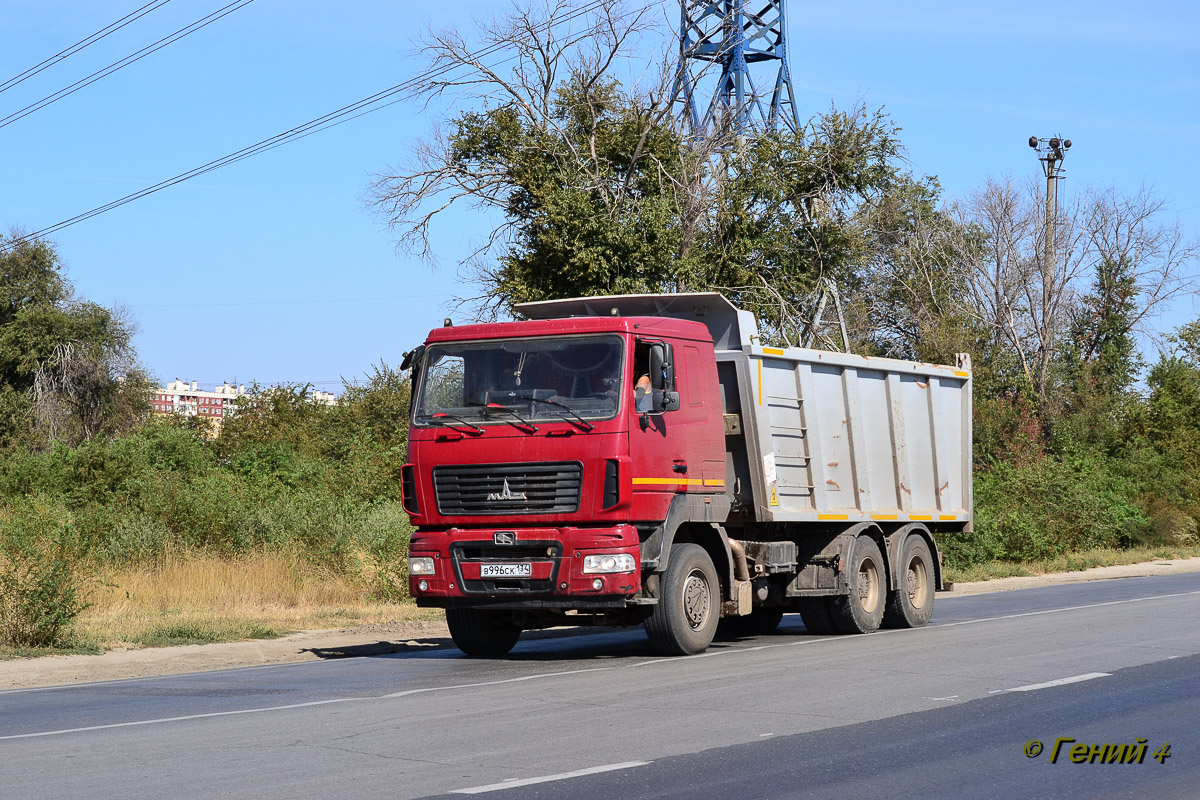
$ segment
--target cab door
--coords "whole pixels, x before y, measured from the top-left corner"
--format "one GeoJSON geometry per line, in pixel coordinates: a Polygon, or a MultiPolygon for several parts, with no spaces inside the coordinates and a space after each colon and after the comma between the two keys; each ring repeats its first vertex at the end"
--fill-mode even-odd
{"type": "MultiPolygon", "coordinates": [[[[633,396],[627,406],[635,520],[662,520],[675,493],[723,493],[725,489],[725,467],[721,405],[717,387],[715,359],[711,343],[682,340],[666,340],[671,346],[676,391],[679,396],[678,408],[660,413],[639,414],[633,396]]],[[[639,340],[635,346],[629,386],[636,387],[639,377],[651,374],[651,340],[639,340]]]]}

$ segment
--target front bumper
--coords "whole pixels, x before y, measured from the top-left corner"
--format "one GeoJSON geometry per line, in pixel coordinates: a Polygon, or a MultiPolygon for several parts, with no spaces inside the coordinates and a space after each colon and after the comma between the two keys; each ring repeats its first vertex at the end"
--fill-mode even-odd
{"type": "Polygon", "coordinates": [[[422,530],[415,534],[410,545],[410,557],[428,557],[434,559],[434,574],[410,576],[410,593],[421,606],[436,607],[514,603],[527,607],[554,608],[618,608],[640,591],[640,544],[636,528],[627,524],[608,527],[561,527],[422,530]],[[593,574],[583,572],[584,558],[589,555],[628,553],[634,558],[634,571],[625,573],[593,574]],[[483,574],[486,565],[529,565],[528,577],[488,577],[483,574]]]}

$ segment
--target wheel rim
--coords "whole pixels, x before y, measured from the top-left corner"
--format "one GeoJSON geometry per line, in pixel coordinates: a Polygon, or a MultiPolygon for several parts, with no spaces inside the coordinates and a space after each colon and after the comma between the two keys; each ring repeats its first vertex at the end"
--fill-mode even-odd
{"type": "Polygon", "coordinates": [[[909,562],[907,569],[907,593],[910,604],[915,608],[923,608],[927,601],[930,585],[928,573],[924,560],[918,556],[914,556],[909,562]]]}
{"type": "Polygon", "coordinates": [[[873,558],[867,557],[860,562],[858,573],[858,589],[857,593],[860,604],[866,613],[872,613],[877,609],[882,597],[879,569],[873,558]]]}
{"type": "Polygon", "coordinates": [[[687,576],[683,586],[683,603],[684,615],[691,630],[698,630],[703,627],[709,616],[711,604],[709,586],[704,574],[698,570],[694,570],[687,576]]]}

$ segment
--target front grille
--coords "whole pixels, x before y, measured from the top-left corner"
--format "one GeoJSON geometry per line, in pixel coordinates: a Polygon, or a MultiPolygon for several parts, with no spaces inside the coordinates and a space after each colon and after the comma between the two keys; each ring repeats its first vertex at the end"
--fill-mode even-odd
{"type": "Polygon", "coordinates": [[[466,594],[482,593],[489,594],[548,594],[553,592],[562,558],[562,545],[555,541],[524,541],[512,546],[496,546],[491,542],[482,541],[478,542],[457,542],[450,545],[451,560],[462,591],[466,594]],[[540,563],[550,565],[550,576],[540,579],[468,579],[464,577],[462,565],[466,563],[510,562],[528,561],[536,565],[540,563]]]}
{"type": "Polygon", "coordinates": [[[499,515],[568,513],[578,511],[582,478],[582,464],[578,462],[547,462],[545,463],[435,466],[433,473],[435,495],[439,513],[443,515],[499,515]]]}

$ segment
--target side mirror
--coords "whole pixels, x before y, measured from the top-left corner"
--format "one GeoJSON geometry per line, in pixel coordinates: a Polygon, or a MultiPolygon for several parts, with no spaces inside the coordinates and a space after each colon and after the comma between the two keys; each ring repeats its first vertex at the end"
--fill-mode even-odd
{"type": "Polygon", "coordinates": [[[400,365],[400,370],[403,371],[415,366],[420,361],[425,349],[425,345],[421,344],[412,350],[408,351],[403,354],[403,359],[400,365]]]}
{"type": "MultiPolygon", "coordinates": [[[[679,396],[675,389],[675,373],[673,359],[673,347],[668,343],[657,341],[650,344],[649,359],[649,375],[651,383],[651,399],[652,409],[649,413],[658,414],[679,409],[679,396]]],[[[643,419],[643,428],[647,420],[643,419]]]]}
{"type": "Polygon", "coordinates": [[[649,372],[652,388],[656,393],[664,389],[664,373],[663,366],[666,359],[666,345],[661,343],[653,343],[650,348],[650,359],[649,372]]]}
{"type": "Polygon", "coordinates": [[[651,343],[650,352],[650,374],[652,389],[673,392],[675,388],[675,372],[673,356],[673,347],[669,344],[662,342],[651,343]]]}
{"type": "Polygon", "coordinates": [[[422,344],[404,354],[400,367],[401,372],[411,368],[408,416],[411,418],[419,381],[419,375],[418,371],[426,348],[424,344],[422,344]]]}
{"type": "Polygon", "coordinates": [[[654,390],[652,393],[653,413],[660,413],[678,410],[680,403],[678,392],[663,390],[654,390]]]}

